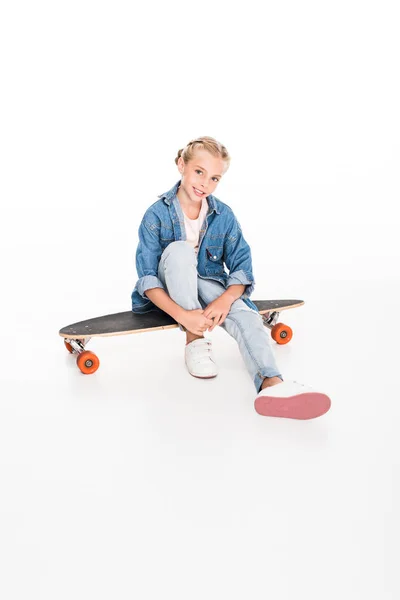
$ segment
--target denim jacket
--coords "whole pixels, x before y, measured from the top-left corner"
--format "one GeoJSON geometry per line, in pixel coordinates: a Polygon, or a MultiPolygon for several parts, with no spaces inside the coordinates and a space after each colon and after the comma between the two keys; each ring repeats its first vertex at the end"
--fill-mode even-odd
{"type": "MultiPolygon", "coordinates": [[[[198,275],[204,279],[210,279],[220,282],[226,288],[231,285],[238,284],[247,285],[241,298],[251,309],[258,310],[249,297],[254,289],[255,283],[252,271],[251,249],[243,236],[241,228],[230,207],[210,194],[207,198],[209,208],[200,230],[197,263],[198,275]],[[224,268],[224,262],[229,271],[229,275],[224,268]]],[[[186,239],[183,210],[176,194],[182,180],[179,180],[169,191],[158,196],[159,199],[148,208],[144,215],[138,231],[139,241],[136,252],[136,268],[139,278],[131,295],[133,313],[143,313],[160,309],[144,295],[145,290],[158,287],[167,291],[158,277],[158,267],[161,255],[167,246],[172,242],[186,239]]]]}

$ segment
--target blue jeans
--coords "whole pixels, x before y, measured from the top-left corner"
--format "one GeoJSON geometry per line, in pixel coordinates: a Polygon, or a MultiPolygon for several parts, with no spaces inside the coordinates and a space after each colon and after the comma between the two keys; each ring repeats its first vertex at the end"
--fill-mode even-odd
{"type": "MultiPolygon", "coordinates": [[[[205,309],[207,305],[220,296],[226,290],[222,284],[214,280],[206,280],[199,277],[197,270],[197,257],[192,246],[185,241],[177,241],[169,244],[161,256],[158,268],[158,275],[171,299],[186,310],[205,309]]],[[[279,377],[283,380],[276,364],[271,345],[270,335],[263,323],[261,315],[246,305],[240,298],[232,303],[231,308],[225,320],[220,326],[236,340],[248,371],[254,383],[257,392],[259,392],[264,378],[279,377]]],[[[180,330],[185,331],[181,325],[180,330]]]]}

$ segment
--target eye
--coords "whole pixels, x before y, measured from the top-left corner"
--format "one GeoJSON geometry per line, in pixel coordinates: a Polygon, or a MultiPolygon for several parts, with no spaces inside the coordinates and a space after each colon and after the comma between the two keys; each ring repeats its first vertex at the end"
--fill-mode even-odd
{"type": "MultiPolygon", "coordinates": [[[[215,177],[213,177],[213,180],[218,183],[219,182],[219,178],[215,177]]],[[[202,173],[202,171],[198,169],[196,169],[195,172],[198,173],[202,173]]]]}

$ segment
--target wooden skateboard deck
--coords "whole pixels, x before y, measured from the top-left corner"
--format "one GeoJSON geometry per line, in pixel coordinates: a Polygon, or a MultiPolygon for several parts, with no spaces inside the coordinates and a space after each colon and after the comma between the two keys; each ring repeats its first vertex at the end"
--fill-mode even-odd
{"type": "MultiPolygon", "coordinates": [[[[180,326],[170,315],[161,311],[153,311],[141,314],[128,311],[103,316],[78,322],[64,327],[59,331],[59,335],[64,338],[67,349],[72,353],[78,353],[77,364],[83,373],[88,374],[95,372],[99,365],[99,360],[94,353],[85,350],[85,344],[93,337],[100,337],[120,335],[165,329],[171,329],[180,326]]],[[[265,325],[271,329],[271,335],[278,344],[287,344],[292,337],[292,330],[286,325],[277,322],[280,312],[285,310],[303,305],[305,301],[294,299],[286,300],[265,300],[253,301],[262,317],[265,325]]]]}

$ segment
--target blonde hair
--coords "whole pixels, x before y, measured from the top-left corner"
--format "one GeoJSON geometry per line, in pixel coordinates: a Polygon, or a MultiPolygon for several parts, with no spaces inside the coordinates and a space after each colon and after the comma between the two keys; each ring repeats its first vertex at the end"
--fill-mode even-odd
{"type": "Polygon", "coordinates": [[[231,158],[225,146],[223,145],[213,138],[208,136],[203,136],[190,141],[185,148],[180,149],[174,163],[178,164],[179,157],[181,156],[186,164],[194,158],[197,149],[203,149],[215,156],[217,156],[224,160],[226,164],[225,172],[229,167],[231,158]]]}

